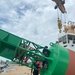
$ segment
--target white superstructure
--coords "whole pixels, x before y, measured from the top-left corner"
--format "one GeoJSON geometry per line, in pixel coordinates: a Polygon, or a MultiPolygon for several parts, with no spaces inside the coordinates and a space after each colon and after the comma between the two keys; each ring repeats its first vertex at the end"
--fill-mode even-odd
{"type": "Polygon", "coordinates": [[[75,51],[75,23],[70,21],[69,20],[67,27],[65,24],[64,29],[64,31],[60,33],[59,32],[58,39],[58,43],[63,46],[74,51],[75,51]]]}

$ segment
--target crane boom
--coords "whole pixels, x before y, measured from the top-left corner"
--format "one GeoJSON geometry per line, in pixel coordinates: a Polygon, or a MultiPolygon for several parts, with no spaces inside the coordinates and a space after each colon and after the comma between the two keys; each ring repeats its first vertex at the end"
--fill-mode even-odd
{"type": "Polygon", "coordinates": [[[67,12],[66,11],[64,4],[65,4],[65,0],[51,0],[54,1],[56,4],[57,5],[53,8],[57,9],[58,6],[59,9],[63,14],[67,12]]]}
{"type": "Polygon", "coordinates": [[[44,61],[42,60],[47,59],[43,54],[41,51],[44,47],[40,46],[41,45],[35,44],[35,43],[30,41],[23,38],[18,37],[14,35],[0,29],[0,56],[2,56],[11,60],[19,64],[21,64],[32,68],[32,66],[33,64],[30,65],[27,63],[28,59],[33,63],[35,61],[39,61],[37,60],[42,61],[44,61]]]}
{"type": "Polygon", "coordinates": [[[42,68],[38,71],[40,71],[40,75],[65,75],[65,73],[67,69],[69,61],[69,54],[67,49],[57,44],[51,43],[50,46],[51,44],[50,48],[47,49],[51,52],[49,56],[48,57],[43,54],[42,51],[43,47],[35,43],[25,39],[17,36],[5,31],[0,29],[0,56],[7,58],[19,64],[30,67],[31,68],[35,68],[36,70],[36,68],[33,63],[35,61],[39,61],[43,63],[43,62],[45,59],[48,63],[47,62],[48,68],[42,68]],[[29,59],[31,60],[31,63],[27,63],[28,58],[29,59]],[[60,73],[59,71],[60,68],[60,73]]]}

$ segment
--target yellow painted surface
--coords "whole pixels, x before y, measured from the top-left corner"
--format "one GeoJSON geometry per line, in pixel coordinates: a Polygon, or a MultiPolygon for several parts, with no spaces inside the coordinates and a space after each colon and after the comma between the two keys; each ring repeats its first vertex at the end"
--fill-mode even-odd
{"type": "Polygon", "coordinates": [[[75,26],[72,25],[68,26],[64,25],[64,31],[68,31],[66,32],[71,33],[75,34],[75,26]]]}

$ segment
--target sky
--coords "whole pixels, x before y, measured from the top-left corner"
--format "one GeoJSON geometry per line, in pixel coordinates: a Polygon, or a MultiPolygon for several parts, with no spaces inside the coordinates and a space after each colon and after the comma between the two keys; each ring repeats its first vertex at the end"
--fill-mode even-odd
{"type": "MultiPolygon", "coordinates": [[[[57,20],[58,16],[57,14],[57,10],[54,9],[55,4],[56,5],[53,1],[49,0],[0,0],[0,29],[2,29],[16,35],[24,38],[34,42],[38,44],[43,46],[48,45],[49,45],[50,42],[56,42],[58,39],[58,33],[59,29],[58,31],[57,20]]],[[[59,10],[59,18],[63,20],[63,25],[66,20],[66,22],[71,21],[75,22],[74,13],[75,15],[75,0],[66,0],[66,4],[65,5],[67,13],[68,14],[63,15],[59,10]]]]}

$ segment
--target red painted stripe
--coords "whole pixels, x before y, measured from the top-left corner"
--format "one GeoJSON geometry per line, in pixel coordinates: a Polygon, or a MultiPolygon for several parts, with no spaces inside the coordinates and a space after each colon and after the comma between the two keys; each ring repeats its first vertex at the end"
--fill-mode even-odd
{"type": "Polygon", "coordinates": [[[70,50],[68,50],[70,55],[70,59],[69,63],[68,68],[65,75],[75,75],[75,52],[69,49],[70,50]]]}

